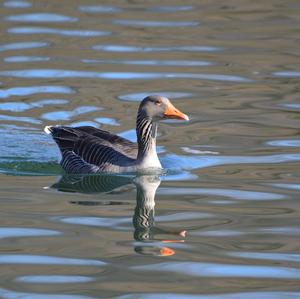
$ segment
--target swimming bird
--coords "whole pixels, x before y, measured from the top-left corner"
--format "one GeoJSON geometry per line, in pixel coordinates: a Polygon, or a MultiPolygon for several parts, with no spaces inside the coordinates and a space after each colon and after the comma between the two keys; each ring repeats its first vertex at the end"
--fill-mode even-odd
{"type": "Polygon", "coordinates": [[[136,120],[136,124],[137,144],[119,136],[106,131],[89,126],[70,127],[64,126],[46,126],[44,130],[47,134],[51,134],[54,140],[57,144],[62,154],[62,158],[60,163],[62,167],[67,173],[75,174],[109,172],[114,173],[143,171],[147,169],[162,169],[156,150],[157,122],[163,119],[176,119],[189,120],[188,116],[175,108],[168,98],[162,96],[152,95],[143,99],[139,107],[136,120]]]}

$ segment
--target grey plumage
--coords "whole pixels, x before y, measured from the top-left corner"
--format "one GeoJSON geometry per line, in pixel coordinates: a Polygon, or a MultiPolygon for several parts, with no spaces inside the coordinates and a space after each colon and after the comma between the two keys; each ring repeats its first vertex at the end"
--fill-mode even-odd
{"type": "Polygon", "coordinates": [[[61,165],[66,172],[72,174],[106,172],[130,172],[148,168],[161,168],[156,152],[157,121],[164,118],[173,118],[188,119],[188,117],[179,111],[171,104],[167,98],[158,96],[149,96],[142,101],[139,107],[136,124],[137,144],[121,137],[103,130],[88,126],[75,127],[59,126],[49,126],[45,127],[45,132],[52,135],[62,154],[61,165]]]}
{"type": "Polygon", "coordinates": [[[127,168],[133,165],[137,155],[137,148],[136,144],[116,135],[110,134],[109,132],[90,127],[77,127],[73,128],[61,126],[57,126],[53,127],[48,127],[54,139],[58,145],[61,151],[62,159],[60,163],[64,170],[68,173],[76,174],[83,173],[112,172],[121,172],[123,168],[127,168]]]}

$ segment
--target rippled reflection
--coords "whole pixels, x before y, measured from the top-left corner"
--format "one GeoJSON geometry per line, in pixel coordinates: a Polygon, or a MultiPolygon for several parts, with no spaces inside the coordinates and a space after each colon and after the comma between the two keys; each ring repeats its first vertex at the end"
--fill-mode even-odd
{"type": "Polygon", "coordinates": [[[153,7],[148,9],[149,11],[158,12],[166,13],[167,12],[174,12],[189,11],[195,9],[195,7],[191,6],[177,6],[173,5],[175,6],[161,6],[153,7]]]}
{"type": "Polygon", "coordinates": [[[185,195],[183,194],[196,195],[209,195],[227,197],[240,200],[252,200],[256,201],[263,200],[278,200],[288,198],[285,196],[277,193],[265,192],[259,192],[243,190],[226,189],[212,188],[213,189],[205,188],[178,188],[175,187],[171,188],[162,188],[159,190],[159,194],[166,195],[176,195],[180,194],[185,195]]]}
{"type": "Polygon", "coordinates": [[[17,50],[29,49],[36,48],[46,47],[50,45],[49,43],[45,42],[17,42],[19,43],[1,44],[0,45],[0,52],[4,51],[17,50]]]}
{"type": "Polygon", "coordinates": [[[267,144],[272,146],[279,147],[300,147],[300,140],[275,140],[273,141],[268,141],[267,144]]]}
{"type": "Polygon", "coordinates": [[[39,120],[34,118],[28,117],[17,116],[1,115],[0,113],[0,121],[17,122],[23,122],[33,124],[39,124],[42,122],[39,120]]]}
{"type": "Polygon", "coordinates": [[[9,57],[5,57],[4,60],[6,62],[12,63],[27,62],[32,62],[49,61],[50,59],[50,57],[34,56],[11,56],[9,57]]]}
{"type": "Polygon", "coordinates": [[[30,2],[24,1],[8,1],[4,2],[3,6],[7,8],[27,8],[32,6],[30,2]]]}
{"type": "Polygon", "coordinates": [[[93,37],[91,36],[106,36],[112,34],[109,32],[100,31],[84,30],[63,29],[58,29],[43,27],[16,27],[14,28],[7,29],[9,33],[18,34],[54,34],[68,36],[93,37]]]}
{"type": "Polygon", "coordinates": [[[134,266],[131,268],[135,270],[150,271],[166,271],[179,273],[183,275],[195,276],[200,277],[231,277],[258,278],[279,279],[283,279],[300,280],[300,269],[289,267],[261,266],[257,265],[225,264],[221,264],[193,262],[166,262],[164,263],[152,264],[148,265],[134,266]]]}
{"type": "Polygon", "coordinates": [[[291,109],[300,110],[300,103],[286,103],[279,106],[284,107],[291,109]]]}
{"type": "Polygon", "coordinates": [[[274,76],[279,77],[294,78],[299,78],[300,76],[300,71],[281,71],[277,72],[273,72],[274,76]]]}
{"type": "Polygon", "coordinates": [[[0,98],[7,98],[13,96],[26,96],[35,94],[40,93],[52,93],[61,94],[59,93],[66,94],[70,94],[75,92],[72,88],[65,86],[54,86],[56,85],[50,86],[43,86],[38,86],[17,87],[16,87],[5,89],[1,89],[0,92],[0,98]]]}
{"type": "MultiPolygon", "coordinates": [[[[99,175],[87,176],[65,176],[61,178],[59,182],[53,185],[52,187],[65,192],[95,193],[116,191],[121,192],[122,188],[127,188],[133,184],[136,186],[136,205],[133,216],[134,238],[136,241],[141,242],[136,244],[134,249],[137,253],[145,255],[156,255],[167,256],[175,254],[175,250],[160,244],[151,245],[151,242],[156,240],[169,245],[173,243],[184,242],[183,238],[186,236],[186,231],[166,228],[160,228],[154,224],[154,218],[155,196],[161,181],[159,177],[154,175],[142,175],[134,178],[131,176],[99,175]],[[160,239],[159,235],[170,235],[175,237],[172,239],[160,239]],[[145,244],[144,242],[150,242],[145,244]]],[[[130,221],[128,218],[120,218],[82,217],[61,217],[53,219],[63,222],[71,224],[96,226],[122,230],[127,229],[130,221]]],[[[160,221],[169,221],[208,217],[203,213],[196,213],[193,215],[189,213],[185,213],[181,215],[178,214],[155,217],[160,221]]],[[[72,201],[73,204],[86,205],[97,205],[97,202],[72,201]]]]}
{"type": "Polygon", "coordinates": [[[25,237],[29,237],[48,236],[54,236],[61,235],[62,233],[58,231],[44,229],[32,228],[9,227],[8,227],[4,227],[0,228],[0,239],[5,238],[25,237]]]}
{"type": "Polygon", "coordinates": [[[164,168],[175,169],[179,167],[181,169],[195,169],[200,168],[211,167],[217,165],[243,164],[274,164],[288,162],[296,161],[300,161],[300,154],[296,153],[285,154],[254,156],[233,156],[199,155],[187,156],[182,155],[168,154],[162,157],[161,161],[164,168]]]}
{"type": "Polygon", "coordinates": [[[49,112],[45,113],[41,116],[43,119],[55,121],[68,120],[76,116],[81,115],[83,114],[97,111],[102,110],[102,108],[93,106],[80,106],[82,107],[78,107],[71,111],[61,111],[49,112]]]}
{"type": "Polygon", "coordinates": [[[106,263],[98,260],[86,259],[67,258],[42,255],[17,254],[0,254],[0,264],[4,265],[5,264],[25,264],[48,265],[66,265],[89,266],[102,266],[106,265],[106,263]]]}
{"type": "Polygon", "coordinates": [[[117,64],[132,65],[136,65],[157,66],[184,66],[189,67],[206,66],[213,65],[213,62],[194,60],[119,60],[121,59],[113,60],[107,60],[87,59],[83,59],[82,62],[92,64],[117,64]]]}
{"type": "Polygon", "coordinates": [[[281,261],[300,262],[300,254],[284,253],[278,253],[274,252],[270,253],[256,252],[229,252],[228,254],[229,256],[238,257],[249,259],[257,259],[268,260],[281,261]]]}
{"type": "Polygon", "coordinates": [[[199,24],[199,22],[193,21],[190,22],[186,21],[157,21],[139,20],[115,20],[114,19],[113,24],[119,25],[132,26],[152,27],[183,27],[198,26],[199,24]]]}
{"type": "Polygon", "coordinates": [[[103,72],[81,71],[70,70],[56,69],[23,69],[25,70],[4,71],[0,71],[0,76],[8,77],[27,78],[94,78],[116,80],[125,80],[142,79],[146,80],[153,79],[192,79],[211,80],[220,81],[237,82],[241,82],[245,83],[252,82],[252,80],[244,77],[232,75],[215,74],[193,73],[182,73],[144,72],[103,72]]]}
{"type": "Polygon", "coordinates": [[[294,190],[298,190],[299,189],[300,191],[300,184],[294,183],[296,184],[290,184],[286,183],[284,184],[280,184],[276,183],[278,184],[271,184],[276,187],[290,189],[294,190]]]}
{"type": "Polygon", "coordinates": [[[95,122],[96,121],[102,124],[110,125],[114,126],[118,126],[120,125],[115,119],[111,118],[101,117],[97,117],[99,118],[95,118],[95,122]]]}
{"type": "Polygon", "coordinates": [[[138,46],[134,46],[111,44],[113,45],[97,45],[93,46],[93,49],[96,50],[110,52],[210,52],[219,51],[223,49],[219,47],[205,46],[196,46],[192,45],[188,46],[168,46],[160,47],[158,46],[154,47],[144,46],[146,47],[138,46]]]}
{"type": "Polygon", "coordinates": [[[66,275],[29,275],[25,276],[21,276],[16,278],[16,281],[26,283],[48,284],[60,284],[79,283],[84,283],[94,281],[95,279],[91,277],[86,276],[66,275]]]}
{"type": "Polygon", "coordinates": [[[42,100],[34,102],[29,103],[19,102],[10,102],[0,103],[0,110],[16,112],[22,112],[31,109],[43,107],[49,105],[60,105],[67,104],[68,102],[68,100],[60,99],[44,99],[46,100],[42,100]]]}
{"type": "Polygon", "coordinates": [[[58,294],[49,294],[43,293],[21,292],[17,292],[2,288],[0,288],[0,296],[4,299],[42,299],[40,298],[47,299],[96,299],[96,297],[92,297],[88,296],[71,294],[72,295],[58,294]]]}
{"type": "Polygon", "coordinates": [[[122,9],[117,7],[112,6],[96,5],[91,5],[89,6],[80,6],[79,9],[81,12],[92,13],[117,13],[122,11],[122,9]]]}
{"type": "Polygon", "coordinates": [[[119,101],[120,100],[127,101],[140,101],[144,98],[150,94],[158,94],[169,98],[176,99],[192,97],[194,95],[191,93],[178,92],[166,91],[144,91],[146,92],[138,93],[126,94],[118,96],[119,101]]]}
{"type": "Polygon", "coordinates": [[[299,298],[300,294],[299,292],[295,292],[265,291],[259,292],[251,292],[229,293],[223,293],[219,295],[217,294],[191,294],[169,293],[153,293],[149,294],[143,293],[124,295],[117,298],[119,299],[167,299],[171,298],[178,299],[242,299],[259,299],[284,299],[299,298]]]}
{"type": "Polygon", "coordinates": [[[13,15],[5,17],[5,19],[9,21],[20,22],[39,22],[43,23],[48,22],[52,23],[53,22],[59,22],[57,23],[64,22],[75,22],[79,19],[76,18],[58,14],[48,13],[34,13],[30,14],[27,14],[13,15]]]}

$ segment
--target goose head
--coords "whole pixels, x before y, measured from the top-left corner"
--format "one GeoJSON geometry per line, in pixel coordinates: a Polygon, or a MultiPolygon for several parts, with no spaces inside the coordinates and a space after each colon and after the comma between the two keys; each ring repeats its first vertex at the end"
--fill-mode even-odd
{"type": "Polygon", "coordinates": [[[185,114],[183,113],[172,104],[168,98],[161,96],[155,95],[151,95],[143,99],[139,107],[139,114],[141,113],[147,117],[154,121],[157,121],[165,119],[172,119],[189,120],[189,117],[185,114]]]}

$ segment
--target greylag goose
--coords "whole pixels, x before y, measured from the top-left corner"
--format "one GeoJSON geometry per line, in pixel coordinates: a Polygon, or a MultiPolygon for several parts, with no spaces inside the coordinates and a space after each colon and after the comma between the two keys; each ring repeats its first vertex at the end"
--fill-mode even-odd
{"type": "Polygon", "coordinates": [[[161,169],[162,167],[157,155],[156,149],[157,121],[168,118],[188,120],[188,116],[176,109],[166,97],[158,96],[148,96],[142,100],[139,107],[136,122],[137,144],[126,139],[103,130],[88,126],[73,127],[61,126],[46,126],[44,130],[47,134],[51,134],[61,151],[62,157],[60,164],[67,173],[76,174],[90,173],[109,172],[116,173],[142,171],[149,168],[156,169],[161,169]]]}

